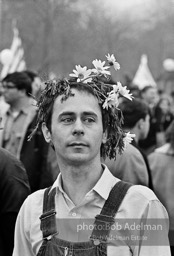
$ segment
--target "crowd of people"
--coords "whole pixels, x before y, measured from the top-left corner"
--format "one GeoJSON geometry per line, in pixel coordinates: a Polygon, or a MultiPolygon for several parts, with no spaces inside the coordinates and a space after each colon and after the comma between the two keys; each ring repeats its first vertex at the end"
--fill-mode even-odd
{"type": "Polygon", "coordinates": [[[107,55],[108,67],[100,66],[100,61],[93,61],[95,69],[89,70],[77,66],[69,78],[43,82],[35,72],[28,70],[9,74],[2,79],[0,89],[0,177],[0,226],[1,230],[0,241],[0,256],[67,255],[157,255],[164,256],[174,255],[174,202],[173,197],[174,185],[174,103],[168,94],[159,94],[158,88],[150,85],[146,86],[141,90],[128,88],[118,82],[109,82],[109,67],[118,70],[119,66],[113,55],[107,55]],[[137,226],[148,222],[154,225],[154,220],[163,226],[162,232],[158,231],[152,233],[146,230],[115,230],[110,227],[117,221],[123,228],[131,219],[136,221],[137,226]],[[93,222],[93,230],[84,230],[81,225],[83,220],[93,222]],[[133,235],[140,239],[132,239],[133,235]]]}

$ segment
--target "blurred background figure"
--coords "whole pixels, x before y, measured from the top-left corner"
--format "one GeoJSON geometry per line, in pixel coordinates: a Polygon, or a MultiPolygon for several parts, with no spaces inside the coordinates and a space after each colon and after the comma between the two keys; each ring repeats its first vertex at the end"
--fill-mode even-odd
{"type": "Polygon", "coordinates": [[[148,158],[150,166],[152,173],[152,178],[154,186],[154,191],[161,202],[163,203],[167,210],[169,215],[170,225],[170,230],[169,234],[170,240],[172,246],[172,255],[174,255],[174,202],[173,198],[174,192],[174,121],[173,121],[168,128],[166,132],[166,144],[158,148],[152,153],[148,156],[148,158]]]}
{"type": "Polygon", "coordinates": [[[145,102],[147,103],[150,109],[153,109],[157,102],[159,97],[158,94],[157,88],[153,86],[149,85],[150,86],[146,86],[140,91],[140,95],[141,97],[144,101],[145,102]]]}
{"type": "Polygon", "coordinates": [[[103,163],[107,165],[109,169],[115,177],[127,182],[131,182],[133,184],[148,186],[149,186],[149,178],[146,165],[144,160],[141,154],[137,148],[130,144],[128,144],[125,150],[122,155],[117,154],[116,160],[111,159],[107,158],[104,160],[102,160],[103,163]]]}
{"type": "Polygon", "coordinates": [[[1,116],[6,112],[9,107],[9,106],[5,101],[3,95],[3,91],[2,84],[0,81],[0,116],[1,116]]]}
{"type": "Polygon", "coordinates": [[[156,121],[156,145],[157,147],[161,146],[166,143],[165,138],[165,132],[168,127],[174,118],[174,114],[172,111],[172,106],[173,108],[171,96],[164,94],[162,95],[161,95],[155,107],[154,113],[156,121]]]}
{"type": "Polygon", "coordinates": [[[30,96],[32,92],[31,80],[25,72],[16,72],[9,74],[2,80],[3,94],[5,100],[9,105],[9,107],[2,117],[2,125],[3,129],[0,132],[0,145],[9,151],[19,159],[21,160],[25,167],[27,172],[31,189],[31,193],[41,188],[47,187],[52,184],[52,179],[50,174],[47,169],[46,161],[47,161],[48,148],[48,144],[46,143],[40,130],[36,133],[31,141],[28,141],[28,137],[31,133],[35,127],[35,122],[36,118],[37,108],[34,104],[31,104],[31,100],[30,96]]]}
{"type": "Polygon", "coordinates": [[[124,117],[124,121],[123,126],[125,131],[130,131],[130,133],[135,134],[135,137],[133,138],[132,145],[138,149],[142,156],[145,162],[147,170],[149,183],[148,182],[148,186],[153,190],[153,186],[152,181],[151,172],[147,158],[143,151],[139,145],[139,141],[144,139],[147,137],[149,130],[150,122],[149,124],[150,117],[149,108],[147,104],[140,99],[136,98],[135,98],[131,101],[125,99],[120,105],[120,108],[122,111],[124,117]]]}
{"type": "Polygon", "coordinates": [[[25,70],[24,72],[28,75],[32,82],[32,93],[31,93],[33,97],[37,99],[39,96],[41,91],[45,88],[45,84],[41,81],[41,79],[37,73],[33,71],[29,70],[25,70]]]}
{"type": "Polygon", "coordinates": [[[0,232],[0,256],[11,256],[12,254],[14,243],[14,231],[16,219],[17,215],[22,204],[25,199],[30,193],[30,189],[27,175],[24,167],[20,161],[15,158],[11,153],[4,149],[0,148],[0,232]]]}
{"type": "Polygon", "coordinates": [[[148,134],[146,138],[144,139],[140,139],[139,144],[142,149],[146,155],[147,155],[153,151],[156,147],[156,122],[154,110],[157,103],[159,97],[158,93],[157,88],[150,85],[149,86],[145,86],[140,92],[141,98],[148,106],[149,107],[150,121],[150,125],[148,134]]]}
{"type": "Polygon", "coordinates": [[[133,85],[132,84],[130,88],[128,87],[130,90],[130,91],[132,94],[134,98],[140,98],[140,89],[137,87],[139,86],[133,85]]]}

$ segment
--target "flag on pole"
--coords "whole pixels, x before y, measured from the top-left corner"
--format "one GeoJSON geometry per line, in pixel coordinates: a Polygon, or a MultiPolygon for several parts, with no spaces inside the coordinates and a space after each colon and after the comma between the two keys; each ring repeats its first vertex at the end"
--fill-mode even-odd
{"type": "Polygon", "coordinates": [[[8,50],[9,50],[8,56],[8,60],[4,55],[4,61],[0,60],[3,65],[1,72],[1,79],[3,79],[8,73],[12,73],[18,71],[22,71],[26,69],[26,65],[24,57],[24,50],[22,45],[22,41],[20,37],[19,36],[19,32],[16,26],[14,24],[13,29],[13,38],[12,43],[10,49],[6,49],[2,51],[1,53],[6,50],[6,55],[8,50]]]}

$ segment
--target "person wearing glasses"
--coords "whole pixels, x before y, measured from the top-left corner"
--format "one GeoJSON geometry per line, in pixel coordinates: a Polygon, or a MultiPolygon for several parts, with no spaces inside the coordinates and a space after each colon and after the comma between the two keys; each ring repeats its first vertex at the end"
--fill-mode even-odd
{"type": "Polygon", "coordinates": [[[42,133],[38,131],[35,135],[32,141],[28,142],[28,136],[31,132],[35,124],[37,109],[31,102],[30,96],[32,92],[31,81],[27,74],[23,72],[15,72],[7,75],[2,81],[2,92],[5,100],[9,105],[9,107],[2,117],[2,128],[4,128],[0,130],[0,146],[11,152],[14,155],[23,163],[26,169],[29,179],[31,190],[33,192],[39,189],[47,186],[52,183],[52,177],[48,174],[46,166],[48,146],[44,140],[42,133]]]}

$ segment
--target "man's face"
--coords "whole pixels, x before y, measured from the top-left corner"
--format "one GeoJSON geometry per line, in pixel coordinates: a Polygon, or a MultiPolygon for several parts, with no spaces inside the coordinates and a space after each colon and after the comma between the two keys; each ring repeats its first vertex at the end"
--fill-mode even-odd
{"type": "Polygon", "coordinates": [[[52,133],[50,134],[52,142],[53,142],[58,159],[65,163],[73,165],[78,165],[81,163],[88,163],[100,158],[100,150],[101,144],[104,140],[101,110],[99,106],[96,98],[92,95],[85,92],[80,92],[74,89],[71,91],[76,94],[72,97],[70,97],[65,101],[61,102],[61,97],[58,97],[54,103],[51,128],[52,133]]]}
{"type": "Polygon", "coordinates": [[[163,113],[168,113],[170,110],[170,102],[166,99],[162,99],[160,103],[160,107],[163,113]]]}
{"type": "Polygon", "coordinates": [[[10,82],[3,82],[2,85],[2,91],[5,101],[10,104],[10,105],[19,100],[19,95],[20,91],[16,88],[15,84],[14,84],[10,82]]]}
{"type": "Polygon", "coordinates": [[[149,88],[143,95],[144,100],[148,103],[146,104],[154,105],[156,104],[158,97],[157,91],[156,88],[149,88]]]}

